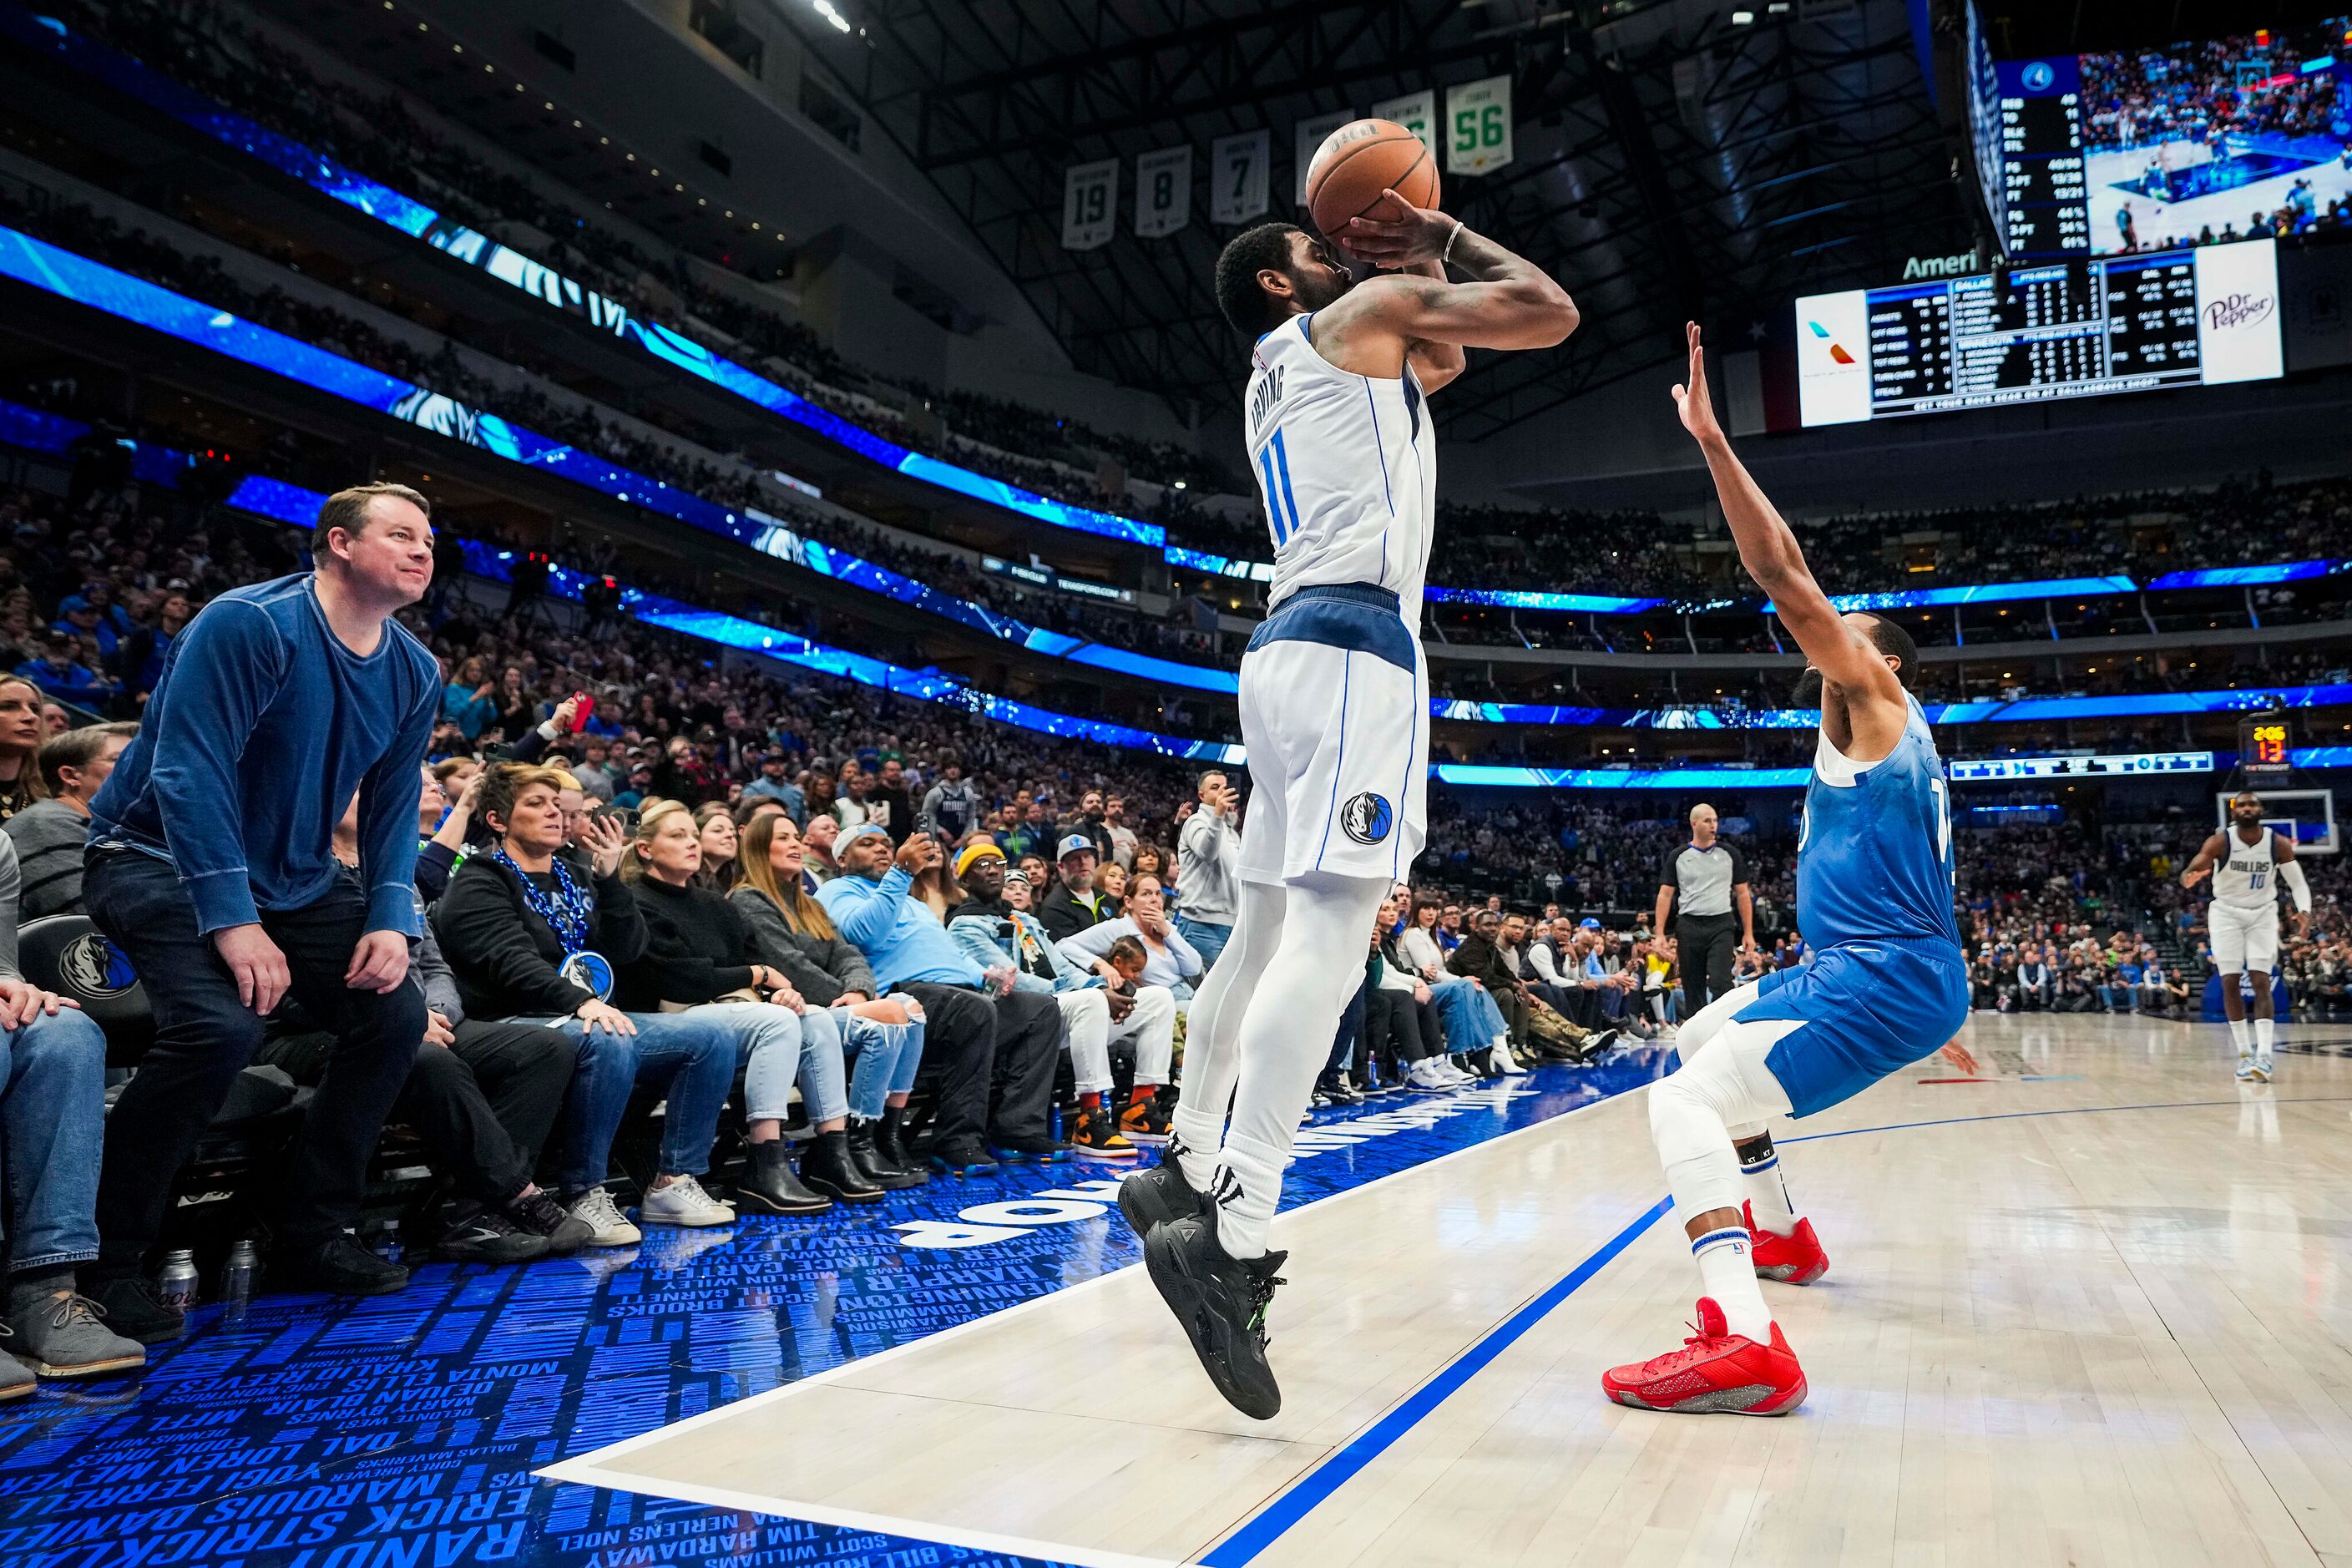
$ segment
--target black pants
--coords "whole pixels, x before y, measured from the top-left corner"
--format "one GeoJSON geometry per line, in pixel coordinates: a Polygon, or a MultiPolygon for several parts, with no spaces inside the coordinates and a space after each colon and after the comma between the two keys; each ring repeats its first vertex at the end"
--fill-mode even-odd
{"type": "Polygon", "coordinates": [[[1411,993],[1375,988],[1368,994],[1368,1036],[1384,1068],[1393,1072],[1399,1063],[1409,1064],[1446,1053],[1443,1024],[1433,1003],[1417,1003],[1411,993]]]}
{"type": "MultiPolygon", "coordinates": [[[[264,1022],[238,1000],[236,981],[198,924],[195,911],[171,866],[141,851],[92,851],[86,861],[85,902],[92,921],[124,952],[145,988],[157,1025],[156,1039],[107,1119],[97,1214],[101,1237],[99,1278],[139,1272],[158,1235],[175,1176],[263,1037],[264,1022]]],[[[382,994],[346,988],[342,980],[369,918],[365,900],[355,885],[338,879],[319,900],[301,909],[262,912],[261,924],[288,961],[291,996],[334,1037],[291,1160],[278,1226],[280,1243],[292,1251],[321,1243],[355,1220],[363,1193],[368,1161],[415,1058],[425,1030],[425,1001],[413,984],[382,994]]]]}
{"type": "Polygon", "coordinates": [[[1688,1013],[1696,1013],[1698,1008],[1733,990],[1739,921],[1734,913],[1727,912],[1719,915],[1679,917],[1675,926],[1679,965],[1685,990],[1688,1013]]]}
{"type": "MultiPolygon", "coordinates": [[[[577,1038],[563,1031],[529,1024],[466,1020],[456,1026],[453,1045],[421,1048],[390,1115],[415,1129],[435,1165],[467,1196],[495,1205],[513,1197],[528,1184],[569,1085],[578,1055],[577,1038]]],[[[257,1059],[281,1068],[299,1084],[317,1085],[331,1055],[335,1037],[321,1032],[270,1037],[257,1052],[257,1059]]]]}
{"type": "Polygon", "coordinates": [[[1325,1073],[1335,1073],[1353,1061],[1357,1073],[1360,1075],[1368,1039],[1367,1024],[1370,981],[1361,982],[1344,1009],[1336,1032],[1333,1046],[1326,1065],[1325,1073]]]}
{"type": "Polygon", "coordinates": [[[964,987],[915,982],[894,987],[894,994],[911,995],[927,1014],[922,1069],[927,1078],[936,1072],[939,1100],[934,1136],[940,1141],[991,1132],[1037,1137],[1045,1134],[1061,1037],[1060,1010],[1050,994],[1017,991],[993,999],[964,987]]]}

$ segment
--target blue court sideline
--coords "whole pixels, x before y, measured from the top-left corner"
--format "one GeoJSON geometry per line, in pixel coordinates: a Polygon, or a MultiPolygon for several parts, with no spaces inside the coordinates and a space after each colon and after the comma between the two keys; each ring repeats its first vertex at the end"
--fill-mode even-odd
{"type": "MultiPolygon", "coordinates": [[[[1016,1213],[991,1216],[1002,1237],[954,1247],[908,1246],[898,1226],[1121,1173],[1117,1167],[1076,1163],[967,1183],[938,1181],[854,1217],[745,1221],[719,1231],[656,1231],[643,1247],[506,1270],[426,1264],[401,1295],[347,1303],[318,1296],[264,1296],[240,1316],[203,1309],[185,1342],[156,1351],[142,1378],[44,1386],[36,1398],[0,1415],[0,1563],[14,1568],[446,1568],[497,1562],[567,1568],[801,1563],[866,1566],[1014,1561],[949,1547],[532,1479],[530,1470],[1137,1262],[1140,1248],[1115,1210],[1067,1223],[1023,1226],[1016,1213]]],[[[1288,1209],[1651,1082],[1671,1058],[1654,1047],[1580,1073],[1556,1068],[1453,1097],[1391,1095],[1353,1111],[1318,1116],[1317,1128],[1365,1137],[1323,1140],[1293,1168],[1283,1200],[1288,1209]]]]}

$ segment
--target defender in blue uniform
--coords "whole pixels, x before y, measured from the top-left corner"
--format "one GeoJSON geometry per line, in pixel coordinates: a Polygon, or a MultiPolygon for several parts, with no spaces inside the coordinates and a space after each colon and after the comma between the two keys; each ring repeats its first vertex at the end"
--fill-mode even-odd
{"type": "Polygon", "coordinates": [[[1967,1019],[1969,991],[1953,910],[1953,866],[1948,784],[1922,710],[1906,688],[1919,661],[1913,640],[1893,622],[1864,612],[1840,616],[1809,570],[1794,535],[1734,455],[1709,403],[1698,329],[1688,327],[1688,382],[1674,389],[1680,417],[1703,450],[1742,560],[1808,658],[1797,703],[1820,706],[1822,720],[1799,852],[1797,915],[1814,960],[1741,987],[1705,1007],[1679,1035],[1683,1067],[1650,1090],[1651,1128],[1707,1293],[1698,1301],[1697,1333],[1680,1350],[1605,1373],[1603,1392],[1621,1405],[1663,1411],[1780,1415],[1797,1407],[1806,1393],[1802,1371],[1766,1305],[1758,1279],[1801,1284],[1820,1279],[1829,1261],[1810,1224],[1794,1214],[1765,1122],[1774,1115],[1808,1116],[1942,1048],[1974,1067],[1952,1038],[1967,1019]]]}

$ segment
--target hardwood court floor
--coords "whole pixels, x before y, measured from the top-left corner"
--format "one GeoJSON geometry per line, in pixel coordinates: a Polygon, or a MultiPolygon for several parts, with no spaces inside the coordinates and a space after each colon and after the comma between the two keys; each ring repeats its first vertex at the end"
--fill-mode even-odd
{"type": "Polygon", "coordinates": [[[1284,1411],[1255,1424],[1218,1400],[1138,1267],[555,1467],[555,1478],[1068,1562],[1392,1565],[1626,1563],[2352,1564],[2352,1065],[2325,1042],[2352,1030],[2290,1029],[2315,1052],[2283,1052],[2273,1085],[2234,1082],[2222,1031],[2092,1017],[1978,1016],[1966,1036],[1988,1078],[1966,1082],[1935,1058],[1810,1121],[1779,1125],[1790,1185],[1833,1258],[1814,1288],[1765,1287],[1812,1387],[1803,1409],[1780,1421],[1657,1415],[1603,1404],[1595,1383],[1603,1367],[1677,1344],[1697,1283],[1647,1140],[1644,1095],[1632,1092],[1293,1212],[1276,1221],[1274,1241],[1293,1252],[1271,1321],[1284,1411]]]}

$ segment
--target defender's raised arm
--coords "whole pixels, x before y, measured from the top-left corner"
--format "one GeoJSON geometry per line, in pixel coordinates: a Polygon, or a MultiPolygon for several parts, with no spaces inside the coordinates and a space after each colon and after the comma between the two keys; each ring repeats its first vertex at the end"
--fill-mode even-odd
{"type": "Polygon", "coordinates": [[[1843,616],[1835,609],[1810,570],[1795,535],[1733,451],[1713,409],[1706,383],[1700,331],[1695,322],[1686,326],[1688,379],[1672,391],[1683,425],[1700,445],[1743,565],[1771,599],[1772,606],[1827,686],[1837,689],[1857,738],[1872,755],[1884,755],[1902,731],[1907,713],[1906,697],[1886,654],[1867,634],[1871,616],[1843,616]]]}

